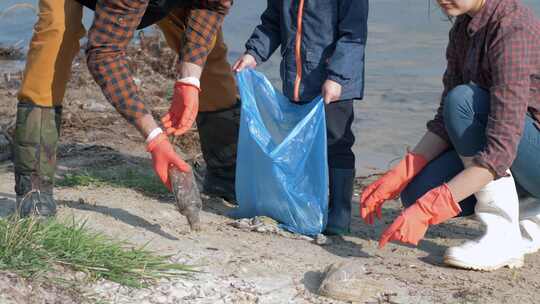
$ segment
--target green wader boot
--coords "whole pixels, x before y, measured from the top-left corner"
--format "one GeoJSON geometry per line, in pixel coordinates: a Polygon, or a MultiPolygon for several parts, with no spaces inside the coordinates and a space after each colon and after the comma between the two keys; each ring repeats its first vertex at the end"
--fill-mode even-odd
{"type": "Polygon", "coordinates": [[[21,217],[27,217],[33,215],[47,217],[56,215],[56,204],[53,198],[54,177],[56,169],[57,144],[59,136],[61,120],[61,107],[50,108],[46,107],[41,107],[26,103],[18,103],[17,117],[13,148],[14,158],[15,186],[17,209],[21,217]]]}
{"type": "Polygon", "coordinates": [[[206,172],[203,177],[203,183],[202,192],[208,195],[220,197],[232,203],[236,203],[235,190],[236,162],[240,112],[240,104],[238,103],[233,107],[225,110],[212,112],[202,112],[198,114],[197,123],[203,157],[206,163],[206,172]]]}

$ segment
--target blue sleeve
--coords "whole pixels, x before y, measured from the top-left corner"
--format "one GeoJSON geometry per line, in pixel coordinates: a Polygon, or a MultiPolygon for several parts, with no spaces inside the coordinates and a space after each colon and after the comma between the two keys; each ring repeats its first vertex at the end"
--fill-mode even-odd
{"type": "Polygon", "coordinates": [[[281,44],[280,17],[280,8],[282,0],[267,0],[267,8],[261,16],[261,24],[257,26],[250,38],[246,44],[246,53],[247,53],[255,57],[258,64],[269,59],[274,52],[281,44]]]}
{"type": "Polygon", "coordinates": [[[338,38],[335,49],[331,57],[327,68],[328,78],[342,85],[354,77],[353,76],[360,68],[363,74],[364,67],[365,49],[367,37],[367,24],[369,5],[368,0],[335,0],[339,2],[339,11],[338,38]]]}

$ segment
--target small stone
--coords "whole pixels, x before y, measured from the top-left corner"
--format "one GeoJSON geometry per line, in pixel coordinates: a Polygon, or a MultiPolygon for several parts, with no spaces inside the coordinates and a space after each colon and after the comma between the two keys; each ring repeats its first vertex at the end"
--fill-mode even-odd
{"type": "Polygon", "coordinates": [[[109,282],[105,282],[101,284],[100,283],[100,288],[101,286],[102,290],[106,290],[111,288],[111,284],[109,282]]]}
{"type": "Polygon", "coordinates": [[[302,235],[297,235],[297,239],[304,240],[309,242],[313,242],[314,240],[314,239],[308,236],[302,235]]]}
{"type": "Polygon", "coordinates": [[[198,289],[197,287],[196,293],[196,297],[199,298],[205,298],[206,296],[206,294],[203,289],[199,287],[198,289]]]}
{"type": "Polygon", "coordinates": [[[156,297],[155,298],[155,303],[162,304],[168,303],[168,297],[163,295],[161,295],[156,297]]]}
{"type": "Polygon", "coordinates": [[[170,294],[173,298],[181,299],[189,295],[189,294],[188,290],[184,289],[173,289],[170,294]]]}
{"type": "Polygon", "coordinates": [[[262,225],[263,223],[259,217],[254,217],[252,220],[251,224],[254,226],[262,225]]]}
{"type": "Polygon", "coordinates": [[[94,100],[87,103],[85,103],[82,105],[82,109],[89,112],[96,112],[100,113],[107,112],[110,110],[108,106],[104,104],[99,103],[95,100],[94,100]]]}
{"type": "Polygon", "coordinates": [[[141,298],[141,299],[149,297],[152,293],[151,291],[147,289],[145,289],[137,291],[135,297],[137,298],[141,298]]]}
{"type": "Polygon", "coordinates": [[[244,230],[251,229],[251,225],[249,221],[249,219],[240,219],[231,223],[231,227],[232,226],[238,229],[242,229],[244,230]]]}
{"type": "Polygon", "coordinates": [[[257,227],[253,230],[260,233],[266,233],[270,231],[267,227],[263,226],[258,226],[260,227],[257,227]]]}
{"type": "Polygon", "coordinates": [[[330,245],[332,243],[331,239],[330,239],[323,234],[318,234],[315,238],[314,240],[316,244],[321,246],[326,245],[330,245]]]}
{"type": "Polygon", "coordinates": [[[173,290],[181,289],[190,288],[194,285],[190,284],[188,284],[184,282],[177,282],[173,284],[173,290]]]}
{"type": "Polygon", "coordinates": [[[171,286],[169,285],[162,285],[157,288],[162,294],[166,295],[170,294],[171,290],[171,286]]]}
{"type": "Polygon", "coordinates": [[[83,281],[87,278],[87,274],[85,272],[79,271],[77,272],[75,272],[74,275],[75,280],[81,282],[79,281],[83,281]]]}

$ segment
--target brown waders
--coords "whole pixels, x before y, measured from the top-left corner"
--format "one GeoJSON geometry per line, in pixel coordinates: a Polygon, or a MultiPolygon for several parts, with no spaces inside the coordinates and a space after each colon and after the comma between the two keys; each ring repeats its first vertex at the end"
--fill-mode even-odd
{"type": "MultiPolygon", "coordinates": [[[[56,168],[56,152],[61,120],[61,107],[67,82],[70,78],[72,61],[80,49],[79,40],[86,34],[82,22],[82,6],[74,0],[39,0],[39,18],[34,28],[34,33],[30,44],[23,81],[18,96],[19,102],[17,116],[16,135],[14,139],[14,159],[17,201],[21,216],[36,214],[46,216],[55,215],[56,205],[53,198],[54,176],[56,168]]],[[[227,59],[227,49],[220,31],[202,74],[201,81],[200,112],[197,120],[204,159],[208,163],[203,190],[212,195],[218,195],[230,199],[234,199],[234,182],[239,112],[236,87],[233,74],[227,59]]],[[[158,24],[171,48],[180,50],[185,24],[186,9],[177,9],[158,24]]]]}

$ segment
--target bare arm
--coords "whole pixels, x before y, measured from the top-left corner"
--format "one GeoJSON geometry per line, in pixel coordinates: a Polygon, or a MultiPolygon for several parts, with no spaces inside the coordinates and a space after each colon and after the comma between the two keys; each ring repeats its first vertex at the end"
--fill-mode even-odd
{"type": "Polygon", "coordinates": [[[425,133],[425,134],[420,141],[415,147],[412,152],[416,154],[420,154],[429,162],[436,158],[438,156],[449,148],[448,143],[439,136],[429,131],[425,133]]]}
{"type": "Polygon", "coordinates": [[[150,133],[154,129],[158,128],[158,125],[150,113],[145,115],[139,118],[134,121],[134,125],[144,138],[147,138],[150,133]]]}
{"type": "Polygon", "coordinates": [[[180,62],[179,63],[178,68],[179,76],[178,74],[179,79],[189,77],[194,77],[198,79],[200,79],[202,72],[202,67],[196,64],[190,62],[182,61],[180,62]]]}
{"type": "MultiPolygon", "coordinates": [[[[454,199],[457,203],[461,201],[480,190],[483,187],[494,179],[494,174],[488,169],[476,165],[472,165],[464,170],[452,179],[448,184],[454,199]]],[[[449,145],[440,137],[428,131],[423,137],[413,150],[412,152],[424,156],[428,162],[434,159],[449,148],[449,145]]]]}
{"type": "Polygon", "coordinates": [[[459,202],[479,191],[479,190],[490,182],[494,180],[494,175],[489,169],[475,165],[473,165],[464,170],[447,183],[455,201],[459,202]]]}

